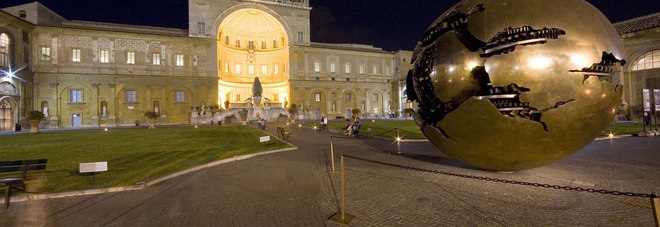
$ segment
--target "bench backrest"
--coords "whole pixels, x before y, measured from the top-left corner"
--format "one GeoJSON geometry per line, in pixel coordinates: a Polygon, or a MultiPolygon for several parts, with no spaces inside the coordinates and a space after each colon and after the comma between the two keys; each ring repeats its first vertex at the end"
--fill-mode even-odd
{"type": "Polygon", "coordinates": [[[46,168],[47,159],[36,159],[32,160],[18,160],[4,161],[0,161],[0,172],[19,172],[19,171],[23,172],[22,176],[24,180],[26,178],[26,174],[28,170],[42,170],[46,168]]]}

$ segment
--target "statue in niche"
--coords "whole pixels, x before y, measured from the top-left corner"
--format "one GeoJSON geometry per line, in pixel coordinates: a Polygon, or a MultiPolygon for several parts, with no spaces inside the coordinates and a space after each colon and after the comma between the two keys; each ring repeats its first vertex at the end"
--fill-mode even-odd
{"type": "Polygon", "coordinates": [[[155,113],[159,113],[159,108],[157,105],[155,108],[154,106],[154,111],[155,113]]]}
{"type": "Polygon", "coordinates": [[[103,103],[101,109],[101,115],[102,117],[106,117],[107,115],[107,108],[105,103],[103,103]]]}
{"type": "Polygon", "coordinates": [[[44,117],[48,117],[48,107],[46,106],[44,106],[42,110],[42,111],[44,115],[44,117]]]}

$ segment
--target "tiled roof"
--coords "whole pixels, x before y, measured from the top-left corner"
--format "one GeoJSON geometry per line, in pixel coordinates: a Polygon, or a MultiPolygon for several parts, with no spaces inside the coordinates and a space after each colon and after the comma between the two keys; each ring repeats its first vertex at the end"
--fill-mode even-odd
{"type": "Polygon", "coordinates": [[[614,26],[619,34],[626,34],[641,31],[658,27],[660,27],[660,12],[652,14],[615,23],[614,26]]]}

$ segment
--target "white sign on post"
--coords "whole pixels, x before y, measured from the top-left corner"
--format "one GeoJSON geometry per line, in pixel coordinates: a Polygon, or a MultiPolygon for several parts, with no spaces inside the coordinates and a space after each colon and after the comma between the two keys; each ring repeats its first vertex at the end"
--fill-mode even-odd
{"type": "Polygon", "coordinates": [[[645,112],[650,112],[651,105],[650,94],[650,90],[648,89],[644,89],[642,90],[643,96],[643,107],[645,112]]]}
{"type": "Polygon", "coordinates": [[[104,172],[109,170],[108,169],[107,162],[95,162],[91,163],[80,163],[79,166],[79,172],[82,173],[83,173],[104,172]]]}
{"type": "Polygon", "coordinates": [[[263,136],[265,137],[260,137],[260,141],[261,143],[270,141],[270,136],[263,136]]]}

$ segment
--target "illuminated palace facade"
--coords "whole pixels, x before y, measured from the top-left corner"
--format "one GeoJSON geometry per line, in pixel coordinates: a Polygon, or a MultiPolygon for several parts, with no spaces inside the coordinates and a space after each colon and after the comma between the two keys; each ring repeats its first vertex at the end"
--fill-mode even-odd
{"type": "Polygon", "coordinates": [[[23,67],[19,72],[0,74],[0,130],[13,130],[15,124],[24,121],[26,112],[38,109],[47,115],[42,127],[53,128],[111,126],[131,125],[138,121],[145,122],[144,112],[155,111],[162,114],[159,124],[185,124],[191,122],[191,114],[196,107],[218,106],[230,109],[246,107],[246,102],[252,95],[252,86],[256,76],[263,86],[264,107],[287,107],[295,103],[308,118],[327,116],[331,119],[351,116],[351,109],[359,108],[366,117],[385,117],[392,113],[398,116],[405,107],[402,82],[410,65],[411,51],[390,52],[368,45],[315,43],[310,41],[310,9],[308,0],[189,0],[189,30],[68,20],[37,2],[6,8],[0,11],[0,70],[7,71],[23,67]]]}

